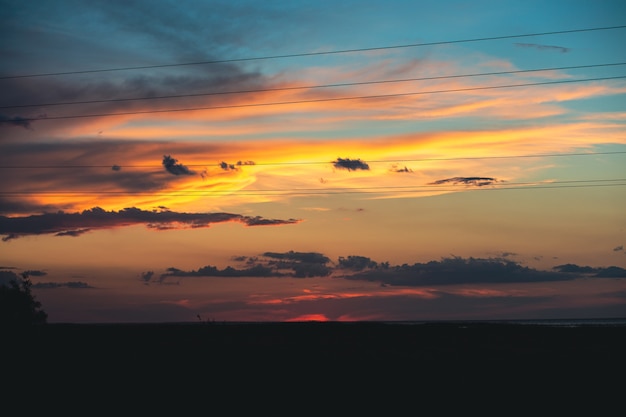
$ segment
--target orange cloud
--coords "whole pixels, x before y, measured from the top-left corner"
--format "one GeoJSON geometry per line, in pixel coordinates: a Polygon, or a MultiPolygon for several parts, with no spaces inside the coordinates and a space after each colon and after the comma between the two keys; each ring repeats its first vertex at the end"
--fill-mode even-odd
{"type": "Polygon", "coordinates": [[[444,131],[393,135],[364,138],[355,136],[330,140],[315,140],[299,137],[258,141],[214,142],[207,144],[195,142],[161,142],[157,141],[61,143],[44,149],[34,145],[23,145],[11,154],[12,164],[30,166],[54,166],[48,169],[6,170],[6,193],[18,193],[12,198],[28,206],[70,210],[82,210],[97,206],[113,210],[135,207],[149,209],[162,206],[178,210],[218,210],[242,204],[286,200],[302,196],[322,196],[356,191],[366,197],[415,197],[455,191],[453,187],[429,187],[425,185],[444,178],[463,176],[486,176],[509,182],[524,180],[533,169],[541,169],[537,158],[508,159],[507,156],[553,154],[575,152],[603,143],[624,143],[622,124],[611,120],[587,120],[575,123],[496,128],[489,130],[444,131]],[[166,153],[194,171],[194,175],[174,176],[167,172],[160,162],[166,153]],[[359,159],[368,164],[369,170],[349,171],[337,169],[333,164],[338,158],[359,159]],[[407,167],[401,174],[392,169],[398,166],[407,167]]]}
{"type": "Polygon", "coordinates": [[[182,97],[175,100],[146,100],[126,104],[118,110],[110,104],[101,111],[82,109],[80,114],[135,113],[105,116],[56,120],[43,120],[35,123],[46,124],[45,137],[36,131],[30,134],[48,138],[86,138],[103,137],[119,139],[166,140],[204,140],[245,136],[249,138],[296,131],[316,132],[360,121],[387,120],[427,120],[470,116],[488,120],[494,117],[505,120],[525,119],[565,114],[568,110],[559,106],[559,102],[623,93],[626,89],[621,81],[608,81],[573,84],[559,84],[460,91],[465,89],[492,87],[574,78],[565,71],[547,71],[460,78],[458,74],[472,74],[516,70],[510,62],[482,56],[472,67],[462,62],[412,59],[402,61],[384,59],[365,66],[314,67],[302,70],[288,79],[283,74],[267,80],[256,92],[182,97]],[[334,88],[311,88],[332,84],[334,88]]]}
{"type": "Polygon", "coordinates": [[[459,295],[466,297],[501,297],[520,296],[524,296],[528,295],[527,291],[517,290],[499,290],[491,288],[462,288],[457,290],[446,291],[446,292],[459,295]]]}
{"type": "MultiPolygon", "coordinates": [[[[79,165],[81,170],[52,169],[45,171],[8,172],[5,192],[25,192],[13,198],[16,202],[37,208],[84,210],[97,205],[118,211],[129,206],[147,209],[162,206],[183,210],[215,210],[233,206],[357,191],[370,198],[394,198],[432,195],[455,190],[423,187],[442,178],[462,176],[488,176],[512,183],[538,168],[535,159],[502,159],[506,156],[571,152],[605,143],[625,143],[621,113],[578,117],[560,104],[565,101],[626,92],[623,83],[558,84],[519,88],[464,91],[438,94],[400,95],[405,93],[499,85],[569,77],[564,71],[552,71],[511,76],[455,78],[410,82],[367,84],[334,88],[309,88],[202,97],[190,97],[179,105],[192,107],[223,107],[201,110],[47,121],[45,134],[35,129],[30,138],[54,145],[44,150],[37,144],[7,153],[15,165],[79,165]],[[419,132],[391,134],[379,126],[401,120],[411,123],[421,120],[447,122],[419,132]],[[171,177],[161,167],[162,155],[171,155],[193,170],[197,175],[171,177]],[[506,121],[506,127],[460,129],[452,120],[467,117],[491,121],[506,121]],[[338,158],[362,159],[371,169],[347,173],[331,165],[338,158]],[[333,101],[337,98],[399,94],[399,96],[333,101]],[[224,170],[219,163],[234,165],[240,160],[256,163],[224,170]],[[262,104],[299,101],[311,102],[266,106],[262,104]],[[529,125],[523,121],[531,118],[543,122],[529,125]],[[549,121],[550,116],[560,115],[564,121],[549,121]],[[400,173],[394,166],[407,168],[400,173]]],[[[340,83],[346,79],[357,82],[426,77],[514,68],[507,61],[487,60],[473,70],[454,62],[415,60],[396,62],[383,60],[366,67],[313,68],[300,72],[297,79],[274,79],[271,88],[340,83]]],[[[168,103],[136,102],[129,110],[140,112],[168,108],[168,103]]],[[[15,141],[26,135],[21,131],[15,141]]]]}
{"type": "Polygon", "coordinates": [[[387,287],[375,287],[368,290],[358,291],[337,289],[322,293],[303,290],[305,294],[286,296],[280,298],[256,299],[249,304],[277,305],[284,304],[291,304],[309,301],[341,299],[379,297],[411,296],[428,299],[438,298],[438,291],[430,288],[409,288],[387,287]]]}

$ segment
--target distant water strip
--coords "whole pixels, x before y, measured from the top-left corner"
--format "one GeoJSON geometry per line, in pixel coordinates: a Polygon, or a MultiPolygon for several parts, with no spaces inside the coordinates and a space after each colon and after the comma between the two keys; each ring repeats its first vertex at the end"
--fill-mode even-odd
{"type": "Polygon", "coordinates": [[[505,325],[518,326],[516,325],[531,326],[562,327],[626,327],[626,318],[591,318],[589,319],[530,319],[500,320],[448,320],[408,321],[386,321],[383,323],[398,325],[449,325],[459,327],[468,327],[480,325],[505,325]]]}

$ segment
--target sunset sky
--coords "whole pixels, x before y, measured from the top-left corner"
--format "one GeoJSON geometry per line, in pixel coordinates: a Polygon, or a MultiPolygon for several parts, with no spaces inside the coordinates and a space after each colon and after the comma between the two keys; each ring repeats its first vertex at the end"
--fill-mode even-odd
{"type": "Polygon", "coordinates": [[[626,3],[620,0],[566,1],[349,1],[34,1],[0,0],[0,174],[0,284],[27,272],[50,322],[168,322],[191,321],[392,320],[626,318],[626,3]]]}

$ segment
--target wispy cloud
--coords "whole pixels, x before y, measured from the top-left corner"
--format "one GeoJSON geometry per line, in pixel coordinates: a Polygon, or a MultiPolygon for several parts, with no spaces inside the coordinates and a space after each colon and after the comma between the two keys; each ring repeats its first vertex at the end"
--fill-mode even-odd
{"type": "Polygon", "coordinates": [[[401,168],[396,165],[393,165],[390,170],[391,172],[400,173],[411,173],[414,171],[405,166],[401,168]]]}
{"type": "Polygon", "coordinates": [[[66,236],[77,237],[88,232],[92,230],[88,228],[82,228],[84,229],[80,229],[61,231],[56,233],[55,236],[66,236]]]}
{"type": "Polygon", "coordinates": [[[3,125],[15,126],[22,127],[28,130],[32,130],[31,121],[26,118],[19,116],[9,116],[0,114],[0,128],[3,125]]]}
{"type": "Polygon", "coordinates": [[[46,282],[34,283],[31,288],[40,289],[54,289],[61,288],[84,289],[90,289],[95,288],[87,283],[80,281],[70,281],[64,282],[59,283],[55,282],[46,282]]]}
{"type": "Polygon", "coordinates": [[[542,50],[549,50],[556,51],[562,53],[566,53],[570,51],[572,49],[566,47],[550,45],[539,44],[531,43],[516,43],[515,45],[519,47],[526,48],[530,48],[542,50]]]}
{"type": "Polygon", "coordinates": [[[435,181],[430,183],[430,185],[459,184],[482,187],[480,186],[490,185],[501,182],[495,178],[487,177],[453,177],[435,181]]]}
{"type": "Polygon", "coordinates": [[[38,270],[27,270],[23,272],[23,275],[32,276],[36,276],[38,277],[47,275],[47,272],[38,270]]]}

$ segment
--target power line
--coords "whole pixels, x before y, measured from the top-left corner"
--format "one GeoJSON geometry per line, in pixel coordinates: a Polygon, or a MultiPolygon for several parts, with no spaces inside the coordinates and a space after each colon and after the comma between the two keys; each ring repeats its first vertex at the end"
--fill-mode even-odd
{"type": "MultiPolygon", "coordinates": [[[[589,156],[600,155],[613,155],[626,154],[626,151],[608,151],[604,152],[567,153],[549,154],[535,154],[492,156],[460,157],[453,157],[437,158],[435,157],[427,158],[395,159],[385,160],[371,160],[365,161],[369,164],[374,163],[397,163],[418,162],[441,161],[466,160],[505,159],[536,158],[557,157],[589,156]]],[[[114,166],[120,169],[139,168],[162,168],[162,165],[126,165],[111,164],[107,165],[0,165],[0,169],[74,169],[103,168],[110,169],[114,166]]],[[[259,166],[298,165],[312,165],[331,164],[337,161],[301,161],[299,162],[275,162],[259,163],[255,162],[243,165],[236,165],[238,168],[259,166]]],[[[206,167],[211,166],[220,167],[222,163],[213,163],[211,164],[183,164],[187,167],[206,167]]]]}
{"type": "MultiPolygon", "coordinates": [[[[429,158],[405,159],[381,160],[368,160],[367,163],[390,163],[413,162],[443,161],[464,160],[504,159],[531,158],[554,157],[588,156],[597,155],[626,154],[626,151],[609,151],[605,152],[570,153],[548,154],[536,154],[501,156],[487,156],[465,157],[449,157],[437,158],[433,157],[429,158]]],[[[317,161],[313,162],[289,162],[267,163],[256,163],[253,165],[301,165],[334,163],[335,161],[317,161]]],[[[191,167],[196,166],[204,166],[202,165],[186,165],[191,167]]],[[[215,164],[218,166],[221,164],[215,164]]]]}
{"type": "Polygon", "coordinates": [[[203,61],[169,64],[134,66],[103,69],[84,70],[49,73],[29,74],[6,76],[0,77],[0,80],[9,79],[81,74],[122,71],[152,69],[173,67],[202,65],[251,61],[260,60],[268,60],[300,57],[350,53],[407,48],[477,42],[539,36],[607,30],[621,29],[626,28],[626,25],[601,27],[567,30],[522,34],[487,37],[455,40],[385,46],[326,51],[289,54],[257,57],[239,58],[220,60],[203,61]]]}
{"type": "Polygon", "coordinates": [[[570,66],[544,68],[504,71],[450,75],[400,79],[383,80],[315,85],[243,90],[216,92],[183,94],[158,96],[93,100],[65,102],[57,102],[15,105],[8,105],[0,106],[0,109],[71,105],[137,101],[197,97],[221,95],[240,94],[283,91],[308,89],[331,88],[365,85],[422,81],[475,77],[484,76],[505,75],[536,72],[592,68],[626,65],[626,62],[612,63],[570,66]]]}
{"type": "Polygon", "coordinates": [[[370,194],[403,193],[442,192],[450,191],[498,190],[540,189],[561,188],[580,188],[618,186],[626,186],[626,178],[614,179],[568,180],[562,181],[505,183],[495,183],[486,185],[450,184],[432,184],[408,186],[392,186],[362,187],[306,188],[239,190],[234,191],[218,190],[188,190],[164,192],[95,191],[30,191],[0,192],[0,195],[27,195],[50,196],[89,196],[93,195],[124,196],[141,196],[196,197],[226,195],[244,195],[248,196],[259,195],[321,195],[344,194],[370,194]]]}
{"type": "MultiPolygon", "coordinates": [[[[125,112],[76,115],[57,116],[34,118],[19,118],[20,123],[21,122],[85,118],[133,115],[195,111],[202,110],[212,110],[238,108],[301,104],[310,103],[354,100],[365,99],[386,98],[419,95],[459,92],[509,88],[569,83],[622,79],[626,78],[626,74],[620,76],[592,78],[571,80],[562,80],[493,86],[471,87],[454,89],[425,91],[404,93],[385,94],[375,95],[343,97],[318,99],[277,102],[244,104],[217,106],[170,109],[135,111],[125,112]]],[[[3,123],[14,123],[14,120],[9,119],[7,120],[0,120],[3,123]]]]}

